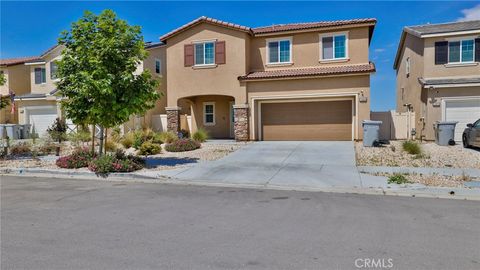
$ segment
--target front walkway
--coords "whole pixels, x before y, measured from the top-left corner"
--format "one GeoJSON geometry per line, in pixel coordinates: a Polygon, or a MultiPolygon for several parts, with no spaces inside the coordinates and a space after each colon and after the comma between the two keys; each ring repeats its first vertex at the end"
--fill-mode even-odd
{"type": "Polygon", "coordinates": [[[255,142],[217,161],[199,164],[192,167],[171,171],[164,171],[165,175],[181,181],[190,181],[235,184],[251,184],[258,185],[319,188],[326,187],[362,187],[362,181],[355,164],[355,155],[353,142],[255,142]]]}

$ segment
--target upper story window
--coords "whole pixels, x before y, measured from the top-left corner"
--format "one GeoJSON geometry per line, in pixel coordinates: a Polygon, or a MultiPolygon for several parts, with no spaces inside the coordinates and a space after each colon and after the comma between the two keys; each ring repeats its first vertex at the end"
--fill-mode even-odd
{"type": "Polygon", "coordinates": [[[270,64],[274,64],[291,63],[292,61],[291,56],[292,46],[292,42],[291,38],[284,38],[280,39],[271,39],[267,40],[267,56],[268,60],[267,63],[270,64]]]}
{"type": "Polygon", "coordinates": [[[473,62],[474,60],[474,48],[475,44],[473,39],[468,39],[470,40],[449,41],[448,51],[448,55],[449,55],[448,59],[449,63],[456,63],[473,62]]]}
{"type": "Polygon", "coordinates": [[[155,73],[157,74],[161,74],[161,63],[160,59],[155,59],[155,73]]]}
{"type": "Polygon", "coordinates": [[[320,36],[320,42],[321,60],[338,60],[347,59],[348,57],[347,43],[348,41],[347,33],[334,33],[332,34],[325,34],[320,36]]]}
{"type": "Polygon", "coordinates": [[[41,84],[46,83],[46,69],[43,67],[39,67],[34,69],[35,80],[35,84],[41,84]]]}
{"type": "Polygon", "coordinates": [[[215,42],[210,42],[194,43],[194,50],[195,62],[194,62],[196,66],[201,65],[211,65],[215,64],[215,42]]]}
{"type": "Polygon", "coordinates": [[[57,76],[58,66],[56,61],[52,61],[51,63],[50,61],[50,77],[52,80],[57,79],[57,76]]]}

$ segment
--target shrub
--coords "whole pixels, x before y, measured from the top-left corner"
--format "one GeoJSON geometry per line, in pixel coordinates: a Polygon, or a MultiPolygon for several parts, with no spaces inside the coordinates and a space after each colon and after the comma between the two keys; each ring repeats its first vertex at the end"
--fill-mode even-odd
{"type": "Polygon", "coordinates": [[[55,122],[47,129],[47,133],[50,135],[53,140],[60,142],[67,139],[67,133],[66,135],[67,127],[65,121],[59,118],[56,118],[55,122]]]}
{"type": "Polygon", "coordinates": [[[152,139],[152,143],[158,144],[162,144],[164,142],[162,137],[160,133],[155,133],[152,139]]]}
{"type": "Polygon", "coordinates": [[[10,154],[13,155],[17,156],[30,154],[32,150],[30,144],[29,144],[26,142],[20,142],[10,147],[10,154]]]}
{"type": "Polygon", "coordinates": [[[178,136],[173,132],[170,131],[166,132],[161,132],[159,135],[159,136],[163,142],[169,144],[177,140],[178,140],[178,136]]]}
{"type": "Polygon", "coordinates": [[[143,163],[139,161],[140,160],[131,156],[127,156],[122,152],[116,152],[118,153],[105,155],[96,158],[91,161],[88,166],[89,170],[94,172],[98,174],[107,174],[113,172],[131,172],[143,168],[143,163]]]}
{"type": "Polygon", "coordinates": [[[78,168],[87,167],[92,159],[93,159],[95,155],[88,149],[86,148],[79,148],[74,151],[71,155],[66,155],[68,156],[61,157],[56,161],[56,165],[61,168],[78,168]]]}
{"type": "Polygon", "coordinates": [[[131,132],[127,133],[126,133],[121,140],[121,144],[127,149],[131,147],[132,147],[134,140],[134,134],[131,132]]]}
{"type": "Polygon", "coordinates": [[[142,155],[152,155],[159,154],[161,151],[161,146],[158,144],[148,141],[142,144],[139,149],[139,154],[142,155]]]}
{"type": "Polygon", "coordinates": [[[105,143],[105,147],[106,151],[111,152],[113,152],[117,150],[117,144],[114,142],[110,140],[107,140],[105,143]]]}
{"type": "Polygon", "coordinates": [[[205,142],[209,137],[208,133],[205,129],[201,128],[200,128],[193,134],[192,139],[199,142],[205,142]]]}
{"type": "Polygon", "coordinates": [[[422,153],[422,151],[421,147],[417,142],[413,141],[404,141],[402,145],[403,150],[412,155],[417,155],[422,153]]]}
{"type": "Polygon", "coordinates": [[[197,141],[190,139],[179,139],[175,141],[166,145],[165,149],[170,152],[181,152],[194,150],[200,148],[201,144],[197,141]]]}
{"type": "Polygon", "coordinates": [[[81,143],[89,142],[91,139],[91,135],[89,130],[87,129],[80,129],[75,132],[72,132],[67,135],[67,139],[73,143],[74,144],[78,145],[81,143]]]}
{"type": "Polygon", "coordinates": [[[110,134],[110,140],[111,140],[116,143],[120,143],[121,139],[120,131],[121,131],[119,127],[114,127],[116,128],[113,128],[110,134]]]}
{"type": "Polygon", "coordinates": [[[38,150],[41,155],[46,155],[54,153],[56,151],[56,147],[57,147],[54,143],[46,141],[47,142],[45,142],[39,146],[38,150]]]}
{"type": "Polygon", "coordinates": [[[388,178],[388,183],[391,184],[393,183],[398,184],[405,184],[411,182],[402,174],[396,173],[394,174],[388,178]]]}
{"type": "MultiPolygon", "coordinates": [[[[134,132],[134,137],[133,146],[135,149],[139,149],[141,145],[145,142],[154,140],[156,134],[153,130],[149,129],[145,129],[143,130],[138,130],[134,132]]],[[[159,138],[155,139],[158,140],[159,138]]]]}

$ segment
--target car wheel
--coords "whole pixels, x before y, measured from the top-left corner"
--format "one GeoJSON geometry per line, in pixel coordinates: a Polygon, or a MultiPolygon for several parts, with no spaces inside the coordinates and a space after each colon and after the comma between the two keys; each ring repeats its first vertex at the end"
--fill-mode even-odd
{"type": "Polygon", "coordinates": [[[468,144],[468,140],[466,134],[463,134],[462,139],[464,148],[468,148],[471,146],[468,144]]]}

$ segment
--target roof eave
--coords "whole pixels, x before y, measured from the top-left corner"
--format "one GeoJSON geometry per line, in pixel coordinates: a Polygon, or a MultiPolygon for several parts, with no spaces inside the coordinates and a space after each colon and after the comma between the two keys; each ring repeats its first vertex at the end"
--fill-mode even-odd
{"type": "MultiPolygon", "coordinates": [[[[263,33],[262,32],[258,33],[256,33],[253,29],[252,32],[255,37],[271,36],[287,34],[296,33],[300,33],[315,32],[321,30],[331,30],[342,29],[351,28],[370,27],[372,33],[376,23],[377,22],[372,22],[368,23],[348,24],[343,25],[327,26],[321,26],[309,28],[292,30],[287,30],[271,31],[263,33]]],[[[371,39],[371,34],[370,37],[371,39]]]]}

